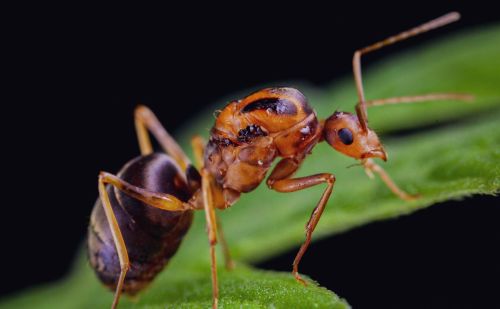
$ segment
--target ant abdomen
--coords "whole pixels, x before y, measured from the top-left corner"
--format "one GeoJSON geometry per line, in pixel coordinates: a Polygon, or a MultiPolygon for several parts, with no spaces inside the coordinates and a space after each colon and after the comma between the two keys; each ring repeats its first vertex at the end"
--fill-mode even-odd
{"type": "MultiPolygon", "coordinates": [[[[107,190],[112,207],[127,247],[131,264],[123,286],[123,291],[130,295],[137,293],[153,280],[157,273],[162,270],[172,256],[177,250],[192,221],[192,211],[176,212],[161,210],[147,205],[125,194],[114,187],[108,185],[107,190]]],[[[171,194],[183,201],[188,201],[191,195],[179,168],[175,162],[166,154],[155,153],[138,157],[128,162],[117,175],[122,179],[133,185],[152,191],[171,194]]],[[[88,231],[88,252],[90,263],[100,280],[111,289],[115,289],[120,271],[120,264],[110,228],[99,198],[92,211],[91,220],[88,231]]]]}

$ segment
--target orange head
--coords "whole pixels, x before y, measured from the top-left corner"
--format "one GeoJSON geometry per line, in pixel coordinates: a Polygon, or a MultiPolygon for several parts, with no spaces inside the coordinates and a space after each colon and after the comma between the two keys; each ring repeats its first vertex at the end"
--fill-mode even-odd
{"type": "Polygon", "coordinates": [[[350,113],[342,112],[336,112],[325,121],[323,130],[324,138],[334,149],[346,155],[357,159],[380,158],[385,161],[387,160],[386,154],[375,132],[368,128],[364,130],[359,121],[358,117],[350,113]]]}

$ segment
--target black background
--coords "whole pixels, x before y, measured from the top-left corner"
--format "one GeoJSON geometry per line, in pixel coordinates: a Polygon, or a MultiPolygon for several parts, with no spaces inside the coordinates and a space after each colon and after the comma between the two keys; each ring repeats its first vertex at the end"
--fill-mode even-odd
{"type": "MultiPolygon", "coordinates": [[[[182,123],[207,105],[224,103],[221,99],[229,94],[266,85],[282,85],[289,81],[304,81],[320,86],[351,73],[351,57],[355,49],[453,10],[460,10],[464,16],[460,22],[369,56],[365,61],[366,67],[394,53],[456,32],[500,20],[497,9],[477,2],[467,4],[438,1],[429,6],[411,4],[370,7],[357,3],[352,7],[321,7],[314,4],[293,6],[247,5],[211,7],[191,3],[182,8],[172,7],[155,8],[117,7],[112,8],[48,6],[4,9],[2,45],[3,52],[2,156],[3,196],[0,235],[2,244],[0,296],[31,286],[59,278],[67,271],[77,249],[84,239],[90,211],[97,196],[97,175],[100,170],[117,171],[124,162],[138,154],[132,118],[133,107],[139,103],[147,104],[155,111],[168,130],[175,133],[182,123]]],[[[347,299],[355,307],[402,307],[406,308],[479,307],[495,300],[500,286],[500,255],[497,248],[500,242],[498,198],[475,197],[459,202],[451,202],[396,220],[377,223],[315,243],[303,261],[300,270],[347,299]]],[[[289,270],[294,251],[261,264],[264,268],[289,270]]]]}

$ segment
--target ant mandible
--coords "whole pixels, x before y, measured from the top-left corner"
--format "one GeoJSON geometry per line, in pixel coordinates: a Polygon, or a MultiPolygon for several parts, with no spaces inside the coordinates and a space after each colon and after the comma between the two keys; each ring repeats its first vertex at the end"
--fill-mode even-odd
{"type": "Polygon", "coordinates": [[[99,173],[98,186],[100,197],[93,209],[89,228],[88,249],[90,262],[101,281],[116,291],[112,308],[117,306],[121,293],[135,294],[149,284],[175,253],[191,223],[194,210],[205,210],[210,248],[213,295],[213,309],[218,305],[218,291],[215,248],[219,235],[228,269],[233,265],[220,227],[217,223],[215,209],[226,209],[235,203],[242,193],[251,192],[263,181],[274,159],[281,158],[266,181],[269,188],[279,192],[292,192],[323,184],[327,185],[306,226],[306,238],[293,262],[293,274],[300,283],[307,284],[298,273],[298,265],[311,241],[312,234],[324,210],[333,189],[335,178],[333,174],[323,173],[305,177],[291,178],[318,142],[325,141],[336,150],[361,162],[370,177],[377,173],[392,192],[405,201],[417,198],[400,189],[372,158],[388,159],[376,133],[368,127],[367,107],[379,105],[437,100],[471,100],[471,95],[442,93],[372,100],[365,100],[361,71],[361,56],[391,44],[458,20],[460,14],[452,12],[422,25],[356,51],[353,58],[353,69],[358,98],[355,114],[336,111],[324,121],[319,121],[315,112],[301,93],[294,88],[269,88],[258,91],[240,100],[230,102],[218,114],[207,144],[199,137],[193,138],[192,143],[199,170],[195,168],[181,148],[165,130],[152,112],[142,105],[135,110],[135,121],[141,155],[127,163],[116,176],[105,172],[99,173]],[[166,153],[153,153],[148,130],[154,135],[166,153]]]}

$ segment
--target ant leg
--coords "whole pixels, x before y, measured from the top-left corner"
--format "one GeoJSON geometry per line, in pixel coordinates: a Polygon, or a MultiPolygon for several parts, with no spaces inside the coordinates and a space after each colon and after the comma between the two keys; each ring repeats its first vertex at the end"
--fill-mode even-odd
{"type": "Polygon", "coordinates": [[[399,188],[390,177],[384,169],[377,164],[371,159],[364,160],[362,163],[366,170],[370,173],[372,178],[373,176],[372,172],[376,172],[392,192],[400,198],[408,201],[417,199],[419,196],[418,194],[414,195],[409,194],[399,188]]]}
{"type": "Polygon", "coordinates": [[[153,152],[151,141],[148,134],[148,130],[153,134],[160,144],[164,151],[170,155],[179,165],[184,172],[192,164],[187,156],[171,135],[166,131],[152,111],[147,106],[140,105],[135,108],[134,115],[135,123],[141,154],[146,155],[153,152]]]}
{"type": "Polygon", "coordinates": [[[380,49],[384,47],[406,39],[442,26],[458,20],[461,16],[456,12],[452,12],[411,29],[390,37],[364,48],[355,51],[353,58],[353,71],[359,102],[356,106],[356,111],[364,132],[367,130],[367,117],[365,97],[363,88],[361,68],[361,56],[370,52],[380,49]]]}
{"type": "Polygon", "coordinates": [[[198,168],[201,169],[203,166],[204,161],[203,159],[206,142],[201,136],[197,135],[191,139],[191,143],[194,153],[195,161],[198,168]]]}
{"type": "Polygon", "coordinates": [[[326,183],[327,187],[323,193],[317,205],[314,209],[306,226],[306,238],[295,258],[293,264],[293,273],[296,279],[306,286],[306,282],[301,277],[298,272],[298,266],[302,258],[311,242],[312,234],[326,206],[328,200],[332,192],[335,181],[335,176],[327,173],[318,174],[305,177],[295,178],[291,179],[286,177],[291,176],[297,169],[299,164],[291,159],[283,159],[278,164],[269,177],[267,183],[270,188],[279,192],[292,192],[302,190],[319,184],[326,183]]]}
{"type": "Polygon", "coordinates": [[[216,215],[218,224],[217,225],[217,229],[220,240],[220,244],[221,244],[224,257],[225,264],[225,268],[228,270],[233,270],[235,267],[235,263],[231,256],[231,254],[222,228],[222,224],[218,217],[216,215]]]}
{"type": "Polygon", "coordinates": [[[418,95],[412,96],[408,96],[388,98],[381,99],[369,100],[365,101],[365,106],[368,107],[386,105],[390,104],[411,103],[430,101],[443,100],[451,100],[470,101],[474,100],[474,96],[468,94],[448,93],[433,93],[431,94],[418,95]]]}
{"type": "Polygon", "coordinates": [[[182,202],[174,196],[167,194],[152,192],[146,190],[132,185],[111,174],[104,172],[100,172],[98,180],[98,188],[100,197],[117,251],[121,269],[112,305],[112,309],[117,307],[122,290],[125,278],[130,265],[127,249],[116,218],[111,205],[105,185],[109,184],[117,188],[127,194],[153,207],[171,211],[184,211],[190,209],[190,205],[182,202]]]}
{"type": "Polygon", "coordinates": [[[117,251],[121,269],[120,274],[116,288],[113,302],[111,308],[114,309],[117,307],[121,294],[125,277],[128,270],[130,266],[127,249],[116,218],[113,211],[105,186],[103,179],[100,174],[99,178],[98,187],[100,196],[105,213],[112,235],[117,251]]]}
{"type": "Polygon", "coordinates": [[[203,201],[207,226],[207,230],[210,248],[211,266],[212,285],[213,297],[213,301],[212,305],[213,309],[216,309],[218,305],[218,297],[219,295],[217,277],[217,270],[215,250],[215,246],[217,243],[217,225],[216,216],[211,193],[209,178],[208,172],[203,168],[201,172],[202,178],[202,189],[203,201]]]}
{"type": "MultiPolygon", "coordinates": [[[[231,270],[235,268],[235,264],[231,257],[230,251],[223,231],[221,223],[217,215],[217,223],[218,221],[217,229],[219,236],[224,256],[225,266],[227,270],[231,270]]],[[[201,136],[194,136],[191,141],[194,152],[195,159],[197,166],[201,169],[203,165],[204,146],[206,143],[201,136]]],[[[211,184],[212,193],[214,188],[211,184]]]]}
{"type": "Polygon", "coordinates": [[[173,195],[157,192],[150,191],[134,186],[114,175],[106,172],[100,172],[99,177],[99,181],[108,184],[112,185],[126,194],[151,206],[160,209],[170,211],[183,211],[192,210],[193,208],[190,204],[183,202],[173,195]]]}

